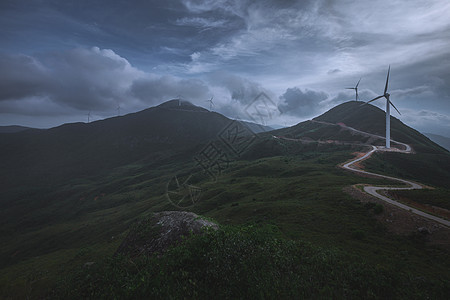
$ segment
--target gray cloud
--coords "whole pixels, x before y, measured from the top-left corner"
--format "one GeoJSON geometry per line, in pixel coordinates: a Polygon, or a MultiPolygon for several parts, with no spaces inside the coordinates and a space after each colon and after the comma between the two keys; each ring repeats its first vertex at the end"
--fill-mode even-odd
{"type": "Polygon", "coordinates": [[[327,74],[332,75],[332,74],[336,74],[342,71],[339,69],[332,69],[328,71],[327,74]]]}
{"type": "Polygon", "coordinates": [[[33,97],[45,98],[52,102],[72,108],[84,110],[98,110],[110,107],[125,99],[125,93],[132,81],[142,76],[143,73],[130,65],[127,60],[117,55],[111,50],[103,50],[96,47],[89,49],[80,48],[66,51],[43,55],[37,58],[21,55],[13,56],[5,55],[0,60],[0,69],[1,87],[0,100],[14,100],[19,101],[33,97]]]}
{"type": "MultiPolygon", "coordinates": [[[[126,1],[42,1],[2,1],[0,12],[0,65],[0,113],[9,113],[42,115],[44,111],[59,112],[91,110],[107,110],[119,103],[131,112],[174,96],[169,91],[193,99],[215,96],[218,111],[231,115],[238,113],[262,91],[271,94],[272,100],[283,94],[279,107],[293,110],[282,115],[293,122],[303,114],[304,107],[311,112],[320,112],[342,102],[353,99],[354,93],[343,89],[355,84],[361,76],[360,95],[364,101],[382,92],[387,68],[391,64],[390,90],[395,104],[402,113],[402,120],[409,120],[407,114],[417,110],[438,111],[444,115],[450,115],[450,62],[449,57],[450,3],[444,0],[372,1],[221,0],[135,1],[131,4],[126,1]],[[317,96],[319,103],[308,105],[285,99],[301,99],[309,97],[306,88],[316,94],[324,93],[331,96],[317,96]],[[295,86],[302,86],[301,93],[285,90],[295,86]],[[101,48],[94,52],[91,45],[101,48]]],[[[447,121],[435,115],[428,117],[442,123],[447,121]]]]}
{"type": "Polygon", "coordinates": [[[321,106],[321,102],[328,98],[328,94],[321,91],[317,91],[306,89],[303,91],[296,87],[292,88],[288,88],[284,94],[279,97],[282,102],[278,105],[279,110],[284,114],[294,115],[303,117],[310,116],[317,112],[321,106]]]}
{"type": "Polygon", "coordinates": [[[16,55],[0,54],[0,101],[20,99],[27,97],[35,96],[41,94],[45,90],[49,83],[48,81],[49,77],[45,68],[37,60],[32,57],[24,55],[16,55]]]}
{"type": "Polygon", "coordinates": [[[2,113],[7,113],[42,114],[42,110],[46,110],[50,113],[64,113],[64,110],[103,111],[108,111],[120,104],[124,107],[128,106],[132,109],[144,108],[162,102],[180,95],[187,100],[195,102],[199,99],[203,100],[211,94],[207,85],[199,79],[183,79],[168,75],[162,76],[144,72],[132,66],[128,61],[111,50],[94,47],[90,49],[82,48],[42,55],[35,57],[20,55],[0,55],[0,108],[2,113]]]}
{"type": "Polygon", "coordinates": [[[237,101],[243,104],[247,104],[254,100],[261,92],[270,93],[265,89],[258,83],[239,76],[234,75],[229,73],[220,72],[216,72],[209,76],[209,82],[213,85],[222,87],[226,89],[229,93],[229,98],[234,101],[237,101]]]}

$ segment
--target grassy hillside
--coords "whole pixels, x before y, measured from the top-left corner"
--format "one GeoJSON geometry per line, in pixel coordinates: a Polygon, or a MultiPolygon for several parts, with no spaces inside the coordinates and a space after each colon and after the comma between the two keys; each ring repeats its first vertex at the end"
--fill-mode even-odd
{"type": "MultiPolygon", "coordinates": [[[[323,281],[314,281],[311,289],[302,290],[300,286],[293,286],[300,295],[344,295],[341,284],[353,286],[350,294],[363,295],[367,290],[378,296],[389,283],[375,281],[359,292],[355,292],[365,282],[364,278],[383,276],[397,280],[397,271],[409,278],[423,277],[426,282],[435,282],[424,293],[434,295],[448,286],[448,257],[445,251],[431,248],[414,237],[397,237],[387,233],[373,218],[374,211],[343,193],[341,188],[357,183],[387,184],[385,181],[358,177],[338,169],[336,164],[352,157],[351,152],[359,149],[343,146],[289,143],[282,144],[261,138],[248,153],[249,158],[233,161],[216,181],[205,179],[197,183],[202,189],[201,200],[187,209],[229,225],[253,224],[257,227],[272,223],[286,241],[292,240],[298,249],[285,253],[284,246],[278,249],[284,256],[279,259],[304,263],[301,273],[293,269],[288,278],[293,279],[308,273],[320,275],[313,270],[334,268],[340,278],[330,285],[323,285],[323,281]],[[297,246],[295,241],[312,243],[312,253],[327,252],[325,260],[318,265],[298,256],[303,246],[297,246]],[[352,261],[354,256],[360,259],[350,269],[342,268],[345,264],[335,264],[336,261],[352,261]],[[353,281],[348,281],[353,275],[367,272],[376,266],[377,270],[353,281]],[[278,154],[269,156],[270,151],[278,154]],[[252,158],[253,154],[261,158],[252,158]],[[362,264],[368,267],[356,267],[362,264]]],[[[69,274],[77,274],[86,262],[96,261],[94,277],[106,273],[115,276],[111,284],[101,279],[85,282],[80,286],[89,290],[85,284],[95,281],[93,288],[101,295],[109,295],[109,284],[115,289],[127,270],[124,265],[108,265],[104,258],[112,255],[129,227],[139,218],[156,211],[178,209],[164,196],[167,183],[172,175],[199,171],[192,160],[181,157],[159,165],[151,164],[131,165],[89,180],[74,180],[50,190],[35,194],[31,191],[33,206],[22,203],[20,207],[13,207],[2,215],[1,255],[2,261],[1,292],[5,295],[45,295],[57,285],[58,279],[69,274]]],[[[200,276],[212,270],[208,266],[200,264],[197,275],[188,272],[187,278],[206,286],[212,283],[200,276]]],[[[178,280],[169,273],[155,279],[150,272],[142,284],[149,286],[162,279],[178,280]]],[[[394,289],[399,291],[417,283],[400,280],[394,289]]],[[[244,254],[234,253],[251,271],[252,262],[246,260],[244,254]]],[[[196,260],[189,245],[184,251],[187,261],[196,260]]],[[[173,256],[168,256],[174,269],[185,264],[185,260],[172,261],[173,256]]],[[[214,253],[214,248],[201,246],[205,254],[214,253]]],[[[274,276],[277,265],[266,274],[267,278],[274,276]]],[[[268,259],[269,251],[260,253],[262,259],[268,259]]],[[[61,293],[72,293],[67,285],[61,293]]],[[[248,284],[268,279],[258,278],[248,284]]],[[[134,286],[138,283],[130,278],[130,284],[134,286]]],[[[146,268],[152,268],[152,264],[145,264],[146,268]]],[[[190,287],[190,293],[198,289],[190,287]]],[[[224,266],[229,263],[221,261],[224,266]]]]}
{"type": "Polygon", "coordinates": [[[30,184],[38,186],[50,186],[55,183],[78,177],[82,178],[140,160],[156,161],[186,150],[215,137],[231,120],[216,113],[212,113],[186,102],[179,106],[177,101],[171,101],[156,107],[136,113],[86,124],[82,123],[67,124],[47,130],[29,130],[13,134],[2,134],[0,140],[0,188],[4,189],[13,186],[20,186],[30,184]]]}
{"type": "MultiPolygon", "coordinates": [[[[333,139],[365,144],[365,139],[341,130],[338,126],[307,122],[276,132],[298,138],[310,138],[310,144],[271,138],[273,133],[260,134],[255,140],[251,135],[240,142],[251,141],[249,148],[238,156],[232,155],[222,161],[221,172],[214,178],[207,175],[195,159],[209,142],[219,143],[217,133],[229,119],[214,113],[204,112],[186,104],[180,108],[177,101],[170,103],[130,116],[89,124],[72,124],[46,131],[18,133],[0,141],[10,156],[22,160],[19,165],[30,162],[28,169],[14,170],[14,161],[2,158],[2,188],[0,218],[0,293],[3,297],[30,298],[58,297],[62,298],[97,297],[158,297],[177,296],[208,297],[219,285],[222,296],[247,297],[260,290],[259,296],[371,298],[441,298],[450,287],[450,260],[446,250],[428,245],[423,235],[397,236],[390,233],[375,219],[377,212],[371,205],[364,205],[343,192],[343,188],[358,183],[393,184],[385,180],[360,177],[338,168],[337,164],[354,157],[354,152],[366,150],[363,145],[323,144],[312,141],[333,139]],[[224,227],[220,232],[189,241],[160,258],[145,258],[132,264],[127,259],[109,260],[135,221],[162,210],[188,210],[213,219],[224,227]],[[181,180],[193,175],[195,185],[202,190],[195,204],[177,207],[166,194],[175,175],[181,180]],[[89,143],[81,146],[74,141],[85,140],[88,135],[89,143]],[[22,148],[13,148],[14,141],[24,143],[22,148]]],[[[404,164],[397,168],[383,168],[383,172],[404,172],[415,156],[406,154],[404,164]]],[[[422,155],[439,156],[431,152],[441,150],[417,136],[425,151],[422,155]]]]}

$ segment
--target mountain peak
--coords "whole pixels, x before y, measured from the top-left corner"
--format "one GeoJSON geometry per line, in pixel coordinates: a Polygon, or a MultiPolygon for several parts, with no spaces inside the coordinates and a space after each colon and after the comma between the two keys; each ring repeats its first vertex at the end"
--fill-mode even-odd
{"type": "Polygon", "coordinates": [[[180,110],[199,111],[209,111],[204,108],[195,105],[188,101],[179,99],[173,99],[168,101],[167,101],[157,106],[158,108],[162,108],[174,110],[180,110]]]}

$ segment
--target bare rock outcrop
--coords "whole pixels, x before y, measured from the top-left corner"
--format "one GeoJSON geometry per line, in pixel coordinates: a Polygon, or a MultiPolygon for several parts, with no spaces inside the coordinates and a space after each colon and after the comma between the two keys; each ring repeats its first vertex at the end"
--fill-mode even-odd
{"type": "Polygon", "coordinates": [[[176,211],[162,211],[154,214],[146,219],[139,222],[131,229],[128,235],[116,251],[115,255],[121,254],[130,256],[131,258],[143,255],[150,255],[154,253],[162,253],[170,247],[181,241],[183,236],[188,236],[192,234],[202,234],[206,228],[218,229],[218,225],[210,221],[203,219],[194,213],[190,212],[176,211]]]}

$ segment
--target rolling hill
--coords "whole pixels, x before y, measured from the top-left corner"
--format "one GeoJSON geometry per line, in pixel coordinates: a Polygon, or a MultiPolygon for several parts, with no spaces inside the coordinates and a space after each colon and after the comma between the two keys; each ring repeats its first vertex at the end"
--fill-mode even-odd
{"type": "Polygon", "coordinates": [[[94,175],[127,164],[138,161],[157,161],[188,150],[200,144],[215,138],[219,132],[229,124],[231,120],[222,115],[193,105],[185,101],[172,100],[151,108],[132,114],[89,123],[78,123],[66,124],[46,130],[29,130],[17,132],[13,134],[0,133],[0,179],[0,188],[10,187],[18,184],[31,183],[35,185],[40,183],[48,184],[74,178],[94,175]]]}
{"type": "MultiPolygon", "coordinates": [[[[125,298],[136,296],[168,296],[171,291],[193,295],[202,287],[201,295],[208,295],[212,286],[238,284],[240,277],[243,287],[234,289],[237,294],[248,285],[254,288],[260,283],[272,293],[279,287],[257,281],[274,279],[286,291],[294,290],[309,297],[340,295],[380,298],[390,294],[409,299],[418,293],[424,297],[440,298],[450,286],[448,251],[427,244],[427,238],[413,233],[404,236],[394,235],[376,221],[373,207],[359,202],[343,192],[343,188],[356,184],[392,184],[386,180],[360,177],[342,170],[335,165],[354,157],[354,151],[362,151],[369,140],[367,136],[350,133],[335,123],[344,123],[355,128],[382,135],[384,131],[384,113],[377,108],[348,102],[334,108],[316,119],[278,130],[244,137],[252,142],[242,155],[229,160],[218,178],[202,178],[194,184],[201,190],[201,197],[189,207],[176,207],[167,195],[173,178],[201,173],[194,159],[206,143],[217,140],[218,135],[232,120],[186,102],[170,101],[134,114],[90,123],[67,124],[47,130],[31,130],[0,135],[0,144],[0,294],[7,298],[44,298],[58,295],[64,299],[67,291],[108,298],[112,291],[122,291],[125,298]],[[166,210],[188,210],[213,219],[224,227],[223,238],[209,235],[182,246],[171,254],[132,265],[126,260],[109,260],[133,224],[155,212],[166,210]],[[259,277],[260,266],[277,258],[274,267],[265,268],[265,277],[259,277]],[[299,139],[304,142],[275,139],[274,134],[299,139]],[[306,287],[302,284],[311,274],[315,277],[306,287]],[[168,291],[154,290],[155,282],[168,291]],[[338,274],[326,279],[320,274],[338,274]],[[152,273],[163,265],[159,276],[152,273]],[[266,226],[276,229],[258,231],[266,226]],[[317,140],[337,142],[321,144],[317,140]],[[291,268],[293,261],[301,268],[291,268]],[[251,253],[259,255],[253,261],[251,253]]],[[[447,166],[450,156],[446,151],[400,121],[393,119],[393,137],[401,142],[412,143],[417,155],[384,154],[369,160],[367,166],[383,173],[428,180],[444,189],[450,175],[447,166]]],[[[369,141],[382,144],[382,139],[369,141]]]]}
{"type": "Polygon", "coordinates": [[[20,132],[31,128],[22,126],[15,125],[11,125],[9,126],[0,126],[0,133],[13,133],[20,132]]]}
{"type": "MultiPolygon", "coordinates": [[[[372,105],[363,105],[359,102],[351,101],[339,105],[331,109],[325,113],[315,118],[313,120],[334,123],[343,123],[349,126],[365,132],[376,134],[385,137],[385,112],[377,107],[372,105]]],[[[447,151],[416,130],[406,125],[396,118],[391,115],[391,138],[398,141],[409,144],[413,147],[415,151],[423,153],[443,153],[447,151]]]]}

